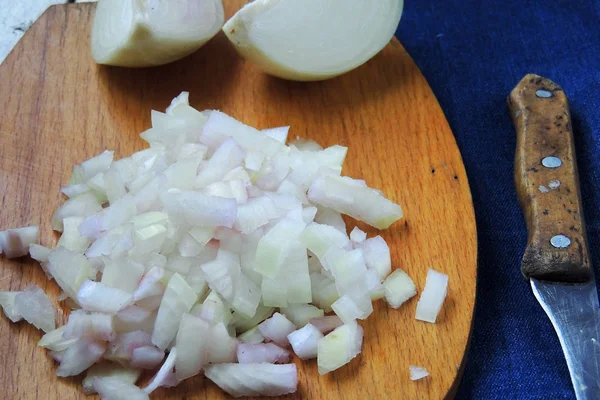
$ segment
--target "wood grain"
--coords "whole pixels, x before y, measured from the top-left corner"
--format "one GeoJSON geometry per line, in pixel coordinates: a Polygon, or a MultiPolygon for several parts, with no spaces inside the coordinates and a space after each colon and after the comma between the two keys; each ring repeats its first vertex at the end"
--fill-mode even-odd
{"type": "Polygon", "coordinates": [[[585,282],[592,279],[592,273],[584,221],[571,120],[567,98],[563,90],[550,80],[530,73],[523,78],[511,93],[508,100],[510,110],[517,132],[517,148],[515,156],[515,182],[520,203],[526,220],[528,231],[528,243],[522,262],[522,272],[526,277],[542,280],[572,282],[585,282]],[[568,248],[556,248],[551,243],[551,238],[556,235],[565,235],[572,241],[568,248]],[[545,167],[541,161],[547,157],[557,157],[563,164],[556,168],[545,167]]]}
{"type": "MultiPolygon", "coordinates": [[[[90,57],[88,33],[94,9],[93,3],[52,7],[41,17],[0,67],[0,152],[0,188],[2,195],[0,229],[28,224],[40,224],[43,245],[54,245],[56,238],[49,227],[52,210],[64,200],[58,188],[67,182],[72,166],[107,148],[115,149],[118,158],[145,147],[138,134],[150,126],[150,109],[164,109],[181,90],[189,90],[193,107],[219,109],[249,124],[261,128],[290,124],[292,136],[311,137],[324,145],[341,144],[350,148],[344,174],[363,178],[403,206],[407,217],[381,233],[391,245],[393,265],[407,270],[422,291],[429,266],[450,275],[449,294],[436,325],[414,320],[416,297],[398,310],[389,309],[382,301],[376,304],[373,316],[362,323],[366,331],[362,354],[339,371],[319,378],[315,361],[299,363],[299,390],[294,399],[438,399],[450,396],[459,376],[470,333],[475,297],[477,247],[475,220],[467,178],[452,132],[429,86],[403,47],[395,39],[384,51],[362,67],[339,78],[317,83],[295,83],[269,78],[240,59],[221,33],[193,56],[163,67],[136,70],[96,66],[90,57]],[[418,382],[409,381],[408,364],[425,366],[432,375],[418,382]]],[[[4,399],[83,399],[79,378],[57,379],[52,359],[35,345],[41,334],[25,324],[12,325],[2,316],[0,333],[0,383],[4,399]]],[[[55,299],[59,292],[54,282],[48,282],[39,267],[27,259],[8,261],[1,259],[0,290],[18,290],[33,282],[40,285],[55,299]]],[[[157,391],[153,399],[214,399],[225,398],[214,384],[197,377],[174,389],[157,391]]],[[[244,1],[226,1],[227,15],[231,15],[244,1]]]]}

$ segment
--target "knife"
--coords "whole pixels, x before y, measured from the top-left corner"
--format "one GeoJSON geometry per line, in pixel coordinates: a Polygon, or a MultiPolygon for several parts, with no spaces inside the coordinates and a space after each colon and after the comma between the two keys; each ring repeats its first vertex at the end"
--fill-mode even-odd
{"type": "Polygon", "coordinates": [[[600,400],[600,314],[598,296],[588,249],[577,168],[571,120],[567,98],[563,90],[551,80],[530,73],[524,77],[511,93],[508,99],[508,105],[517,133],[517,143],[514,174],[518,198],[525,218],[528,232],[528,243],[522,260],[521,271],[530,283],[534,294],[554,326],[564,352],[577,400],[600,400]]]}

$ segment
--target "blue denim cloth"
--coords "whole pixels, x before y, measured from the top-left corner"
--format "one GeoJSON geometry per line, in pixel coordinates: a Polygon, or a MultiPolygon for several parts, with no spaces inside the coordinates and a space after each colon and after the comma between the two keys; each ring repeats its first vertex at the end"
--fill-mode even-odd
{"type": "Polygon", "coordinates": [[[472,341],[465,372],[457,399],[526,399],[547,400],[574,399],[567,367],[557,338],[550,323],[520,273],[520,261],[526,242],[526,230],[514,190],[513,175],[513,160],[515,148],[515,132],[507,111],[505,98],[525,74],[531,72],[550,78],[562,86],[569,98],[575,135],[584,207],[592,256],[596,268],[600,265],[600,0],[407,0],[397,35],[428,80],[442,107],[454,132],[466,166],[474,201],[479,235],[479,262],[477,304],[472,341]]]}

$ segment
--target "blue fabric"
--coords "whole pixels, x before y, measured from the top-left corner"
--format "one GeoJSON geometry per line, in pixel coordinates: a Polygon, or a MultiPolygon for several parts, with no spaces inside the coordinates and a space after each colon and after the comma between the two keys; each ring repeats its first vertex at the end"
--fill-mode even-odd
{"type": "Polygon", "coordinates": [[[575,398],[559,343],[551,325],[520,273],[520,261],[526,242],[526,230],[514,191],[513,174],[513,159],[515,148],[515,133],[506,108],[505,98],[525,74],[531,72],[550,78],[563,87],[570,100],[588,233],[593,262],[600,267],[600,40],[600,0],[408,0],[397,35],[426,77],[446,114],[460,147],[470,182],[476,212],[479,240],[479,263],[477,304],[473,336],[465,372],[457,399],[532,399],[555,400],[575,398]]]}

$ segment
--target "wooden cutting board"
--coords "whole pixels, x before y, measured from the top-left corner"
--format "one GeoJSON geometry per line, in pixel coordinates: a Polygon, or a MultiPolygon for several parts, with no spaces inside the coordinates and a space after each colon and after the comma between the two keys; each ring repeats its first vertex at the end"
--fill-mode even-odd
{"type": "MultiPolygon", "coordinates": [[[[183,90],[189,90],[192,105],[199,109],[219,109],[251,125],[261,128],[291,124],[291,135],[312,138],[324,145],[341,144],[350,147],[344,174],[362,178],[403,206],[406,217],[384,232],[368,229],[370,235],[381,233],[391,246],[394,267],[404,268],[422,291],[427,271],[430,266],[449,275],[449,293],[436,325],[414,320],[417,297],[395,311],[381,301],[375,304],[375,313],[361,324],[365,327],[363,353],[344,368],[325,376],[318,376],[315,360],[299,363],[299,390],[294,399],[439,399],[453,396],[468,344],[474,308],[476,277],[476,228],[470,192],[461,157],[450,128],[428,84],[401,44],[395,38],[380,54],[359,69],[335,79],[314,83],[288,82],[266,76],[239,58],[221,33],[191,57],[163,67],[143,69],[126,69],[97,66],[90,57],[89,34],[95,4],[75,4],[50,7],[25,36],[0,67],[0,191],[2,195],[0,229],[35,224],[41,227],[41,244],[54,247],[57,237],[50,228],[51,213],[64,199],[58,189],[68,181],[72,166],[110,147],[120,158],[145,147],[138,134],[150,126],[150,109],[165,110],[171,99],[183,90]],[[409,364],[426,367],[432,376],[416,382],[409,381],[409,364]]],[[[4,316],[0,317],[0,392],[3,399],[84,399],[79,378],[56,379],[54,364],[44,350],[35,347],[42,334],[25,323],[11,324],[4,316]]],[[[46,278],[38,265],[26,258],[10,261],[0,258],[0,290],[19,290],[32,283],[42,286],[57,305],[58,286],[46,278]]],[[[158,399],[217,399],[225,397],[214,384],[198,377],[169,390],[158,390],[152,397],[158,399]]],[[[245,0],[226,0],[226,16],[232,15],[245,0]]]]}

